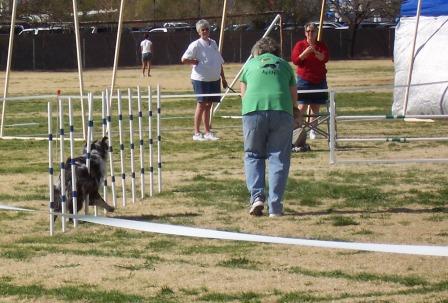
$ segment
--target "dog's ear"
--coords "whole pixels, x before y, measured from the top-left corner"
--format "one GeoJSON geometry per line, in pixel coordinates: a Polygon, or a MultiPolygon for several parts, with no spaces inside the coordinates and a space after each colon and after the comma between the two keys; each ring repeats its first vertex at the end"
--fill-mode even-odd
{"type": "Polygon", "coordinates": [[[104,136],[101,141],[103,143],[107,145],[108,143],[108,137],[106,136],[104,136]]]}

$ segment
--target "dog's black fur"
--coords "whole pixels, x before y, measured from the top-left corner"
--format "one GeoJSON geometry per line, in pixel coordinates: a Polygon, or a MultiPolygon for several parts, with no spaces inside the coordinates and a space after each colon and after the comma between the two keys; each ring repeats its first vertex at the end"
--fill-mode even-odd
{"type": "MultiPolygon", "coordinates": [[[[96,140],[91,145],[90,170],[89,174],[86,163],[87,157],[87,145],[84,146],[83,155],[73,159],[76,174],[77,206],[77,213],[81,210],[85,202],[86,197],[89,196],[89,205],[95,205],[104,208],[107,212],[112,212],[116,209],[109,205],[99,194],[99,188],[106,176],[105,171],[108,148],[108,137],[103,137],[100,141],[96,140]]],[[[65,181],[66,203],[69,213],[73,213],[73,204],[72,179],[71,170],[72,166],[70,157],[66,160],[65,167],[65,181]]],[[[61,178],[59,175],[59,181],[58,185],[54,186],[54,197],[55,201],[51,205],[55,212],[62,212],[61,195],[61,178]]]]}

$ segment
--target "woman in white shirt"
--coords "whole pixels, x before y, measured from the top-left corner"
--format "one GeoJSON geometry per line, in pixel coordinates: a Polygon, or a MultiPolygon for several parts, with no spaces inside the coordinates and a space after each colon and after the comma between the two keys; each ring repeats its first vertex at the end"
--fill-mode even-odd
{"type": "MultiPolygon", "coordinates": [[[[216,42],[210,38],[210,25],[208,21],[204,20],[199,20],[196,24],[196,29],[200,38],[190,44],[180,60],[184,64],[193,64],[191,76],[194,92],[197,94],[209,94],[220,93],[220,79],[224,88],[228,87],[227,86],[222,65],[224,61],[218,49],[216,42]]],[[[214,97],[197,97],[197,103],[194,120],[194,124],[195,132],[193,136],[193,141],[214,140],[219,140],[210,130],[210,112],[213,102],[220,102],[220,96],[214,97]],[[204,122],[205,134],[200,133],[200,127],[202,119],[204,122]]]]}

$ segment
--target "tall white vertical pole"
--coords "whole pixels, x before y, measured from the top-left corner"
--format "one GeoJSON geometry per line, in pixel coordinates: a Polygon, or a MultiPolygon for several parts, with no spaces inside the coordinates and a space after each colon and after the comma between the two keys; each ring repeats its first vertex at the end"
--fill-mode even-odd
{"type": "Polygon", "coordinates": [[[126,186],[125,173],[124,152],[123,132],[123,128],[122,124],[123,124],[122,106],[121,91],[117,89],[117,95],[118,101],[117,99],[118,109],[118,120],[119,132],[120,154],[120,160],[121,174],[122,196],[122,206],[125,207],[126,205],[126,186]]]}
{"type": "Polygon", "coordinates": [[[79,26],[78,15],[77,0],[73,0],[73,9],[74,23],[75,31],[76,47],[77,55],[78,71],[79,85],[80,91],[81,111],[82,121],[83,139],[86,140],[86,125],[85,121],[84,100],[84,93],[83,72],[81,52],[80,37],[79,26]]]}
{"type": "Polygon", "coordinates": [[[153,195],[154,181],[154,177],[153,156],[153,146],[152,125],[152,119],[153,115],[152,108],[152,95],[151,88],[149,85],[148,90],[148,132],[149,154],[149,174],[150,182],[149,180],[150,190],[150,197],[154,196],[153,195]]]}
{"type": "Polygon", "coordinates": [[[106,103],[107,125],[108,139],[109,145],[108,149],[109,157],[109,162],[111,181],[111,187],[112,193],[113,205],[116,209],[117,205],[116,197],[115,178],[114,171],[113,158],[113,154],[112,135],[113,137],[112,130],[112,125],[111,110],[110,106],[111,102],[109,99],[111,95],[110,96],[107,90],[105,92],[106,99],[106,103]]]}
{"type": "MultiPolygon", "coordinates": [[[[86,151],[87,153],[86,160],[86,164],[88,171],[89,175],[90,174],[91,162],[91,146],[93,134],[93,97],[92,93],[88,93],[88,126],[86,142],[87,147],[86,151]]],[[[85,214],[88,215],[90,202],[90,198],[91,197],[87,196],[85,202],[85,214]]],[[[94,211],[94,215],[97,216],[97,208],[95,204],[94,211]]]]}
{"type": "Polygon", "coordinates": [[[48,168],[49,174],[49,208],[50,214],[49,218],[50,228],[50,236],[54,235],[54,217],[53,212],[54,210],[52,206],[55,200],[54,197],[54,182],[53,177],[54,173],[53,164],[53,145],[52,122],[52,111],[51,100],[48,103],[48,156],[49,170],[48,168]]]}
{"type": "Polygon", "coordinates": [[[61,216],[62,232],[65,232],[66,220],[65,213],[66,215],[66,199],[65,176],[65,163],[64,146],[65,136],[64,132],[63,109],[63,104],[61,99],[58,94],[58,105],[59,122],[60,156],[60,178],[61,210],[62,214],[61,216]]]}
{"type": "Polygon", "coordinates": [[[72,200],[73,214],[75,217],[73,220],[74,227],[77,227],[78,224],[78,220],[76,219],[77,211],[77,184],[76,171],[74,157],[75,157],[74,148],[75,143],[74,138],[74,126],[73,113],[72,102],[71,98],[68,99],[69,114],[69,118],[70,140],[70,165],[72,182],[72,194],[71,196],[72,200]]]}
{"type": "MultiPolygon", "coordinates": [[[[106,136],[107,132],[107,127],[106,108],[106,103],[107,101],[106,96],[104,91],[103,90],[101,94],[102,98],[102,136],[103,138],[106,136]]],[[[106,202],[107,200],[107,176],[105,176],[103,182],[103,197],[106,202]]],[[[106,212],[106,210],[103,211],[106,212]]]]}
{"type": "Polygon", "coordinates": [[[157,88],[157,138],[158,142],[157,146],[158,150],[158,192],[161,193],[162,189],[162,169],[161,148],[161,131],[160,127],[161,113],[161,101],[160,90],[160,86],[158,83],[157,88]]]}
{"type": "Polygon", "coordinates": [[[330,141],[330,164],[335,164],[336,162],[335,152],[336,144],[336,120],[335,97],[335,93],[334,91],[330,91],[330,119],[329,117],[330,129],[329,135],[330,141]]]}
{"type": "Polygon", "coordinates": [[[402,115],[406,115],[409,97],[410,87],[412,79],[412,75],[415,58],[415,49],[418,30],[420,14],[421,14],[421,6],[422,2],[423,1],[419,0],[417,6],[416,21],[414,34],[413,38],[410,62],[408,73],[407,86],[406,85],[405,97],[403,107],[403,111],[402,115]]]}
{"type": "Polygon", "coordinates": [[[145,190],[145,186],[144,155],[144,149],[143,128],[143,119],[142,104],[140,87],[138,85],[137,90],[138,114],[139,136],[139,149],[140,163],[140,167],[141,195],[141,199],[145,198],[144,197],[145,190]]]}
{"type": "Polygon", "coordinates": [[[134,140],[133,119],[132,96],[132,92],[130,88],[128,88],[128,103],[129,125],[129,133],[130,153],[131,175],[131,191],[132,203],[135,203],[135,198],[136,200],[135,193],[136,188],[135,181],[135,149],[134,140]]]}
{"type": "MultiPolygon", "coordinates": [[[[118,64],[121,40],[122,29],[123,17],[124,6],[125,0],[121,0],[119,15],[119,20],[118,22],[117,35],[114,62],[112,76],[111,90],[111,94],[113,94],[116,78],[116,72],[118,64]]],[[[112,102],[112,98],[110,98],[110,102],[112,102]]]]}
{"type": "Polygon", "coordinates": [[[11,67],[11,63],[13,48],[14,41],[15,25],[16,14],[17,4],[18,0],[12,0],[12,4],[11,25],[10,30],[9,42],[7,62],[4,87],[3,100],[1,119],[0,132],[0,138],[3,137],[4,118],[5,114],[6,102],[6,98],[8,93],[9,79],[9,75],[11,67]]]}

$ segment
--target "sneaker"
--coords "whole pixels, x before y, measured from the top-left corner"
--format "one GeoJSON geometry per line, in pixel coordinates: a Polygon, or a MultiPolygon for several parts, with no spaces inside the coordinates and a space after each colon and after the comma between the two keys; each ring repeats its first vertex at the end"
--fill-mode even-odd
{"type": "Polygon", "coordinates": [[[316,132],[312,129],[313,130],[310,130],[309,134],[310,140],[315,140],[317,136],[316,132]]]}
{"type": "Polygon", "coordinates": [[[251,206],[249,212],[250,215],[257,216],[262,216],[263,214],[264,205],[264,201],[258,198],[251,204],[251,206]]]}
{"type": "Polygon", "coordinates": [[[304,146],[297,147],[293,146],[291,151],[294,152],[306,152],[311,151],[311,149],[309,145],[307,144],[302,145],[304,146]]]}
{"type": "Polygon", "coordinates": [[[270,216],[268,217],[280,217],[284,215],[281,213],[275,214],[277,213],[272,213],[268,215],[270,216]]]}
{"type": "Polygon", "coordinates": [[[214,135],[215,134],[211,132],[207,132],[208,133],[205,133],[203,138],[205,139],[203,140],[211,141],[215,141],[220,139],[214,135]]]}
{"type": "Polygon", "coordinates": [[[194,134],[192,138],[194,142],[195,141],[203,141],[205,140],[203,134],[201,133],[197,133],[195,134],[194,134]]]}

